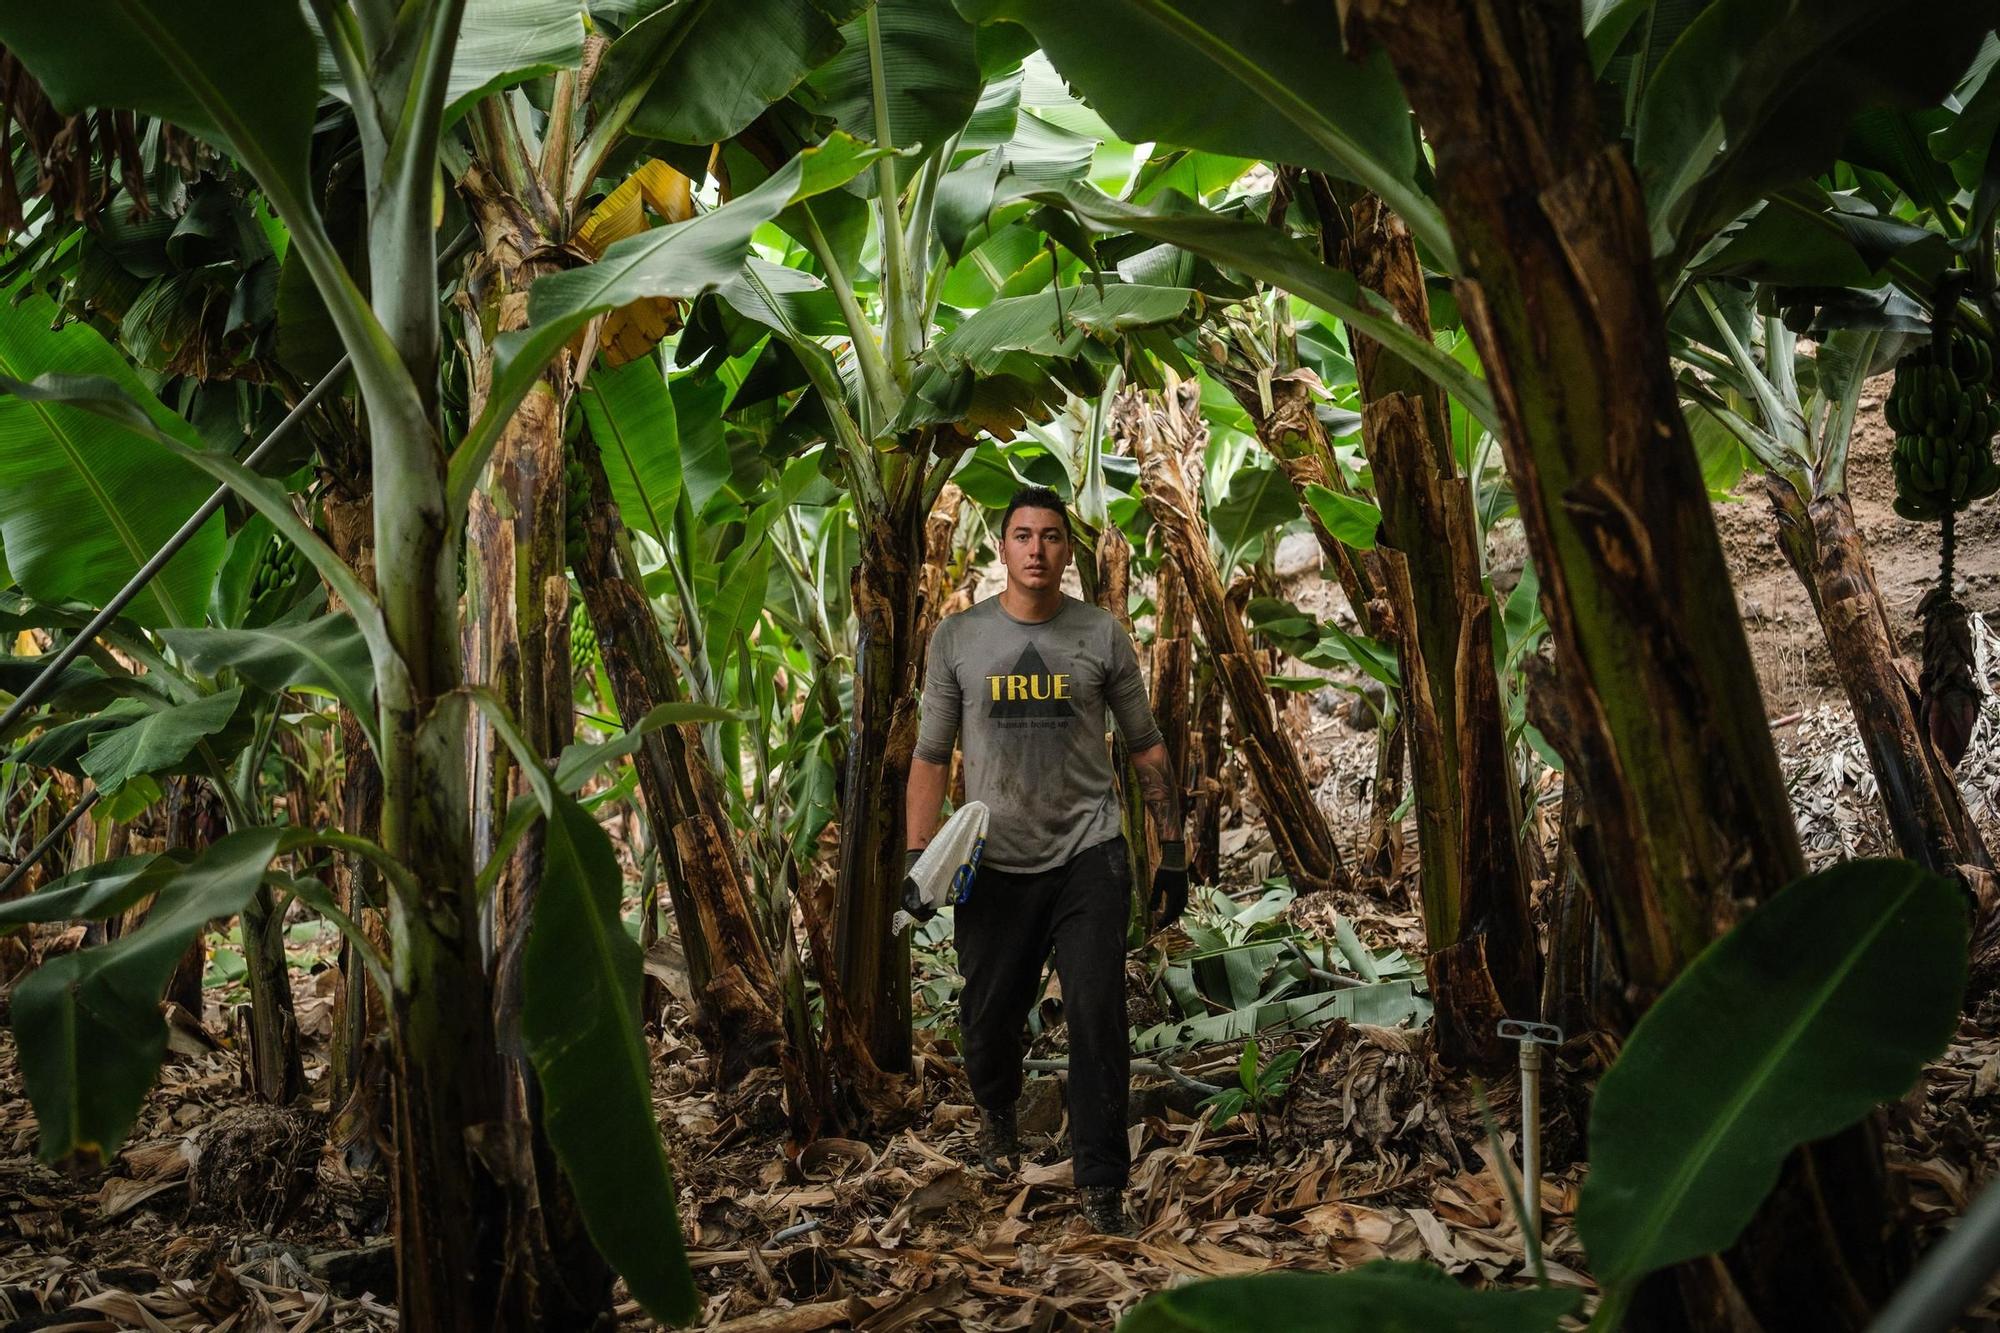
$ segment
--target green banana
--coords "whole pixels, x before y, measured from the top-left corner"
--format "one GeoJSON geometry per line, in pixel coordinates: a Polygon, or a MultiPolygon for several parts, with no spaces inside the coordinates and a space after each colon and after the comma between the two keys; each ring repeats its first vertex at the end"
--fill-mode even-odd
{"type": "Polygon", "coordinates": [[[580,601],[572,605],[570,629],[570,646],[574,676],[588,678],[594,674],[599,660],[599,641],[586,607],[580,601]]]}
{"type": "Polygon", "coordinates": [[[1912,521],[1930,521],[1941,517],[1941,512],[1929,502],[1905,495],[1897,495],[1892,502],[1893,509],[1899,516],[1912,521]]]}

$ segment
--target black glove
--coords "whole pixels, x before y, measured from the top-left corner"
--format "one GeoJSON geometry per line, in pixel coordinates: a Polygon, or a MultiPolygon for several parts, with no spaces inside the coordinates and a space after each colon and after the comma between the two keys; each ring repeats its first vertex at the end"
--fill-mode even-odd
{"type": "Polygon", "coordinates": [[[1163,929],[1177,921],[1187,906],[1188,880],[1183,841],[1161,843],[1161,864],[1155,873],[1150,904],[1154,930],[1163,929]]]}

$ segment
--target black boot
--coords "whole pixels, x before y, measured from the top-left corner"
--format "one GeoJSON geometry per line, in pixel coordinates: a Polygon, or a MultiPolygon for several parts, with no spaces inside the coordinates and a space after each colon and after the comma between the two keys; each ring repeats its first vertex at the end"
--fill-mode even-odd
{"type": "Polygon", "coordinates": [[[1079,1208],[1090,1229],[1100,1234],[1118,1236],[1129,1235],[1130,1231],[1123,1202],[1123,1192],[1118,1186],[1084,1186],[1079,1191],[1079,1208]]]}
{"type": "Polygon", "coordinates": [[[976,1141],[976,1150],[983,1167],[997,1175],[1010,1175],[1019,1170],[1020,1150],[1015,1108],[1010,1106],[1003,1109],[980,1108],[981,1122],[976,1141]]]}

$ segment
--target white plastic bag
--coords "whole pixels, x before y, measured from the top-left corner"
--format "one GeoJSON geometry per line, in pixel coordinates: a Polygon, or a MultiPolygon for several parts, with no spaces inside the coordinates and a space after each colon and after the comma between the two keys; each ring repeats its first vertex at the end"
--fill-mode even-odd
{"type": "Polygon", "coordinates": [[[903,908],[892,917],[892,932],[900,934],[918,919],[927,919],[943,906],[963,904],[969,895],[984,846],[989,817],[988,807],[983,802],[971,801],[958,808],[924,850],[902,885],[903,908]]]}

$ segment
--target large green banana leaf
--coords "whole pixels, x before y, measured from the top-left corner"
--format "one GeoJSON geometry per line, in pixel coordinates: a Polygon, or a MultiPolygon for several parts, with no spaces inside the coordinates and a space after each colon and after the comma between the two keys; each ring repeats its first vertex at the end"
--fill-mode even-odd
{"type": "Polygon", "coordinates": [[[619,914],[624,881],[608,836],[574,798],[556,793],[549,813],[541,882],[523,958],[522,1036],[542,1089],[545,1132],[576,1195],[593,1242],[647,1312],[666,1322],[690,1323],[700,1307],[684,1250],[672,1175],[654,1116],[649,1064],[639,1024],[641,957],[619,914]]]}
{"type": "Polygon", "coordinates": [[[121,727],[96,734],[78,763],[99,789],[114,793],[132,779],[147,775],[184,772],[213,773],[213,766],[238,747],[219,738],[237,722],[244,691],[238,686],[188,702],[152,710],[121,727]]]}
{"type": "Polygon", "coordinates": [[[1955,1030],[1967,972],[1967,920],[1963,894],[1950,882],[1903,861],[1865,860],[1846,863],[1792,883],[1700,955],[1643,1017],[1595,1093],[1590,1124],[1591,1165],[1576,1219],[1595,1274],[1607,1287],[1633,1282],[1654,1269],[1729,1247],[1777,1179],[1783,1162],[1797,1145],[1831,1135],[1909,1088],[1955,1030]]]}
{"type": "Polygon", "coordinates": [[[1774,193],[1724,243],[1703,254],[1688,272],[1700,276],[1722,276],[1769,284],[1823,287],[1874,287],[1886,281],[1893,265],[1898,277],[1929,283],[1953,260],[1951,244],[1942,234],[1884,215],[1859,198],[1831,194],[1815,183],[1805,182],[1774,193]]]}
{"type": "Polygon", "coordinates": [[[1379,341],[1441,387],[1486,427],[1497,428],[1497,417],[1487,385],[1448,353],[1403,324],[1382,296],[1360,287],[1352,274],[1321,262],[1295,239],[1275,227],[1185,204],[1171,209],[1158,203],[1143,207],[1116,200],[1084,184],[1072,182],[1056,190],[1024,184],[1003,187],[995,198],[998,205],[1022,198],[1064,210],[1094,232],[1133,232],[1177,247],[1301,297],[1379,341]]]}
{"type": "Polygon", "coordinates": [[[1087,337],[1108,343],[1127,330],[1174,322],[1194,313],[1196,296],[1190,289],[1116,284],[1101,287],[1081,286],[992,301],[939,338],[926,356],[943,366],[965,366],[980,374],[1000,373],[1012,353],[1026,353],[1036,358],[1075,357],[1087,337]]]}
{"type": "Polygon", "coordinates": [[[1305,498],[1329,532],[1341,543],[1358,551],[1373,550],[1381,520],[1380,510],[1369,501],[1339,493],[1321,485],[1311,484],[1306,489],[1305,498]]]}
{"type": "Polygon", "coordinates": [[[633,25],[610,46],[592,96],[600,110],[634,97],[639,101],[629,123],[633,133],[678,143],[709,144],[732,137],[794,88],[814,69],[841,48],[841,26],[865,6],[852,0],[681,0],[662,6],[633,25]]]}
{"type": "MultiPolygon", "coordinates": [[[[0,396],[0,533],[13,575],[25,593],[45,603],[79,601],[101,606],[138,570],[210,495],[214,486],[195,468],[144,432],[67,404],[0,396]]],[[[23,383],[43,376],[101,376],[115,381],[160,430],[192,443],[193,431],[147,391],[111,344],[86,324],[72,323],[54,331],[60,316],[52,300],[31,294],[19,302],[0,302],[0,375],[23,383]]],[[[220,515],[202,528],[128,608],[126,615],[146,625],[199,625],[207,605],[211,585],[226,551],[220,515]]]]}
{"type": "Polygon", "coordinates": [[[682,484],[679,434],[674,401],[656,357],[647,356],[615,368],[597,367],[585,384],[581,400],[588,428],[600,451],[609,484],[624,524],[667,543],[682,484]]]}
{"type": "MultiPolygon", "coordinates": [[[[945,175],[939,183],[933,215],[933,227],[947,254],[956,259],[988,224],[1001,180],[1031,182],[1054,187],[1086,177],[1099,142],[1024,109],[1018,116],[1011,138],[945,175]]],[[[1003,279],[1042,251],[1043,239],[1037,230],[1023,224],[1011,245],[1003,242],[997,252],[984,240],[978,248],[987,256],[980,268],[988,274],[987,290],[978,291],[976,300],[986,300],[1001,283],[993,280],[993,274],[1003,279]]],[[[956,304],[975,303],[953,295],[949,278],[946,296],[956,304]]]]}
{"type": "Polygon", "coordinates": [[[975,52],[975,29],[947,4],[932,0],[877,0],[871,11],[879,32],[886,126],[876,124],[868,14],[856,17],[841,29],[846,44],[808,78],[800,97],[846,132],[886,147],[939,151],[952,136],[963,130],[979,102],[983,84],[975,52]]]}
{"type": "Polygon", "coordinates": [[[176,877],[191,858],[186,852],[138,854],[101,861],[72,872],[32,893],[0,904],[0,930],[30,924],[104,919],[124,911],[153,895],[176,877]]]}
{"type": "Polygon", "coordinates": [[[1138,1052],[1168,1051],[1199,1043],[1240,1041],[1259,1034],[1298,1030],[1323,1025],[1337,1018],[1379,1026],[1418,1025],[1432,1013],[1432,1003],[1416,992],[1410,980],[1394,980],[1246,1005],[1241,1009],[1185,1021],[1160,1023],[1133,1036],[1133,1049],[1138,1052]]]}
{"type": "Polygon", "coordinates": [[[1162,0],[956,0],[961,10],[976,21],[1011,20],[1032,31],[1055,66],[1127,141],[1154,141],[1242,157],[1265,158],[1331,172],[1364,184],[1392,206],[1448,271],[1453,249],[1440,213],[1420,187],[1415,128],[1394,73],[1380,53],[1355,61],[1343,48],[1336,14],[1309,14],[1284,5],[1192,4],[1162,0]]]}
{"type": "MultiPolygon", "coordinates": [[[[155,690],[142,678],[107,673],[88,657],[80,657],[65,666],[42,696],[44,706],[70,713],[100,708],[115,698],[156,694],[155,690]]],[[[45,671],[54,654],[31,657],[0,655],[0,694],[17,695],[45,671]]]]}
{"type": "Polygon", "coordinates": [[[733,474],[723,419],[732,392],[720,378],[695,371],[676,375],[669,382],[680,440],[683,493],[691,519],[700,517],[712,499],[729,485],[733,474]]]}
{"type": "Polygon", "coordinates": [[[1644,183],[1655,254],[1683,260],[1767,191],[1814,175],[1835,160],[1855,113],[1869,107],[1915,108],[1934,105],[1951,91],[2000,16],[1997,0],[1960,0],[1946,5],[1890,5],[1878,0],[1820,0],[1812,4],[1775,4],[1767,0],[1716,0],[1688,25],[1661,60],[1639,104],[1632,155],[1644,183]]]}
{"type": "MultiPolygon", "coordinates": [[[[465,6],[447,86],[444,122],[448,127],[483,97],[526,80],[580,64],[587,30],[585,7],[573,0],[478,0],[465,6]]],[[[324,90],[346,101],[351,98],[329,44],[316,32],[319,79],[324,90]]]]}
{"type": "Polygon", "coordinates": [[[1229,488],[1223,499],[1209,510],[1209,523],[1221,547],[1223,571],[1226,577],[1241,561],[1254,560],[1264,541],[1274,540],[1283,526],[1302,517],[1302,506],[1284,471],[1275,465],[1249,463],[1229,478],[1229,488]]]}
{"type": "Polygon", "coordinates": [[[250,0],[73,0],[62,4],[11,4],[0,7],[0,41],[40,80],[57,108],[68,114],[95,107],[130,108],[168,121],[232,152],[267,189],[299,201],[309,200],[310,142],[319,96],[314,47],[301,5],[250,0]]]}
{"type": "Polygon", "coordinates": [[[209,677],[231,668],[244,680],[271,694],[286,689],[311,689],[333,695],[366,723],[374,716],[374,677],[368,646],[351,616],[343,612],[315,617],[302,623],[283,623],[258,628],[166,631],[161,637],[194,670],[209,677]]]}
{"type": "Polygon", "coordinates": [[[496,342],[496,374],[486,407],[451,460],[449,490],[456,504],[464,504],[502,429],[551,356],[593,317],[643,299],[665,297],[691,299],[719,289],[742,269],[756,229],[796,202],[842,186],[884,152],[836,131],[828,140],[795,156],[759,186],[687,221],[654,228],[612,244],[596,263],[546,276],[529,289],[529,328],[501,335],[496,342]]]}
{"type": "Polygon", "coordinates": [[[95,738],[144,718],[165,704],[160,700],[134,697],[115,700],[95,713],[44,728],[36,737],[8,755],[8,760],[32,768],[59,768],[79,778],[83,776],[79,761],[95,738]]]}
{"type": "Polygon", "coordinates": [[[210,920],[239,913],[257,889],[284,833],[280,828],[261,828],[228,834],[159,888],[155,907],[141,925],[112,943],[51,959],[21,981],[12,994],[12,1022],[23,1079],[39,1124],[42,1158],[53,1162],[80,1155],[108,1162],[129,1131],[165,1051],[167,1032],[158,1007],[159,997],[198,929],[210,920]]]}

